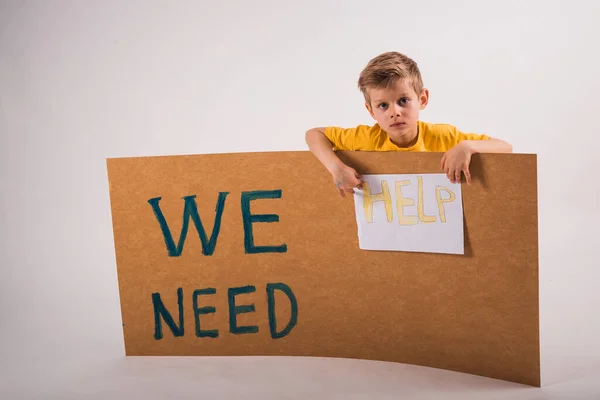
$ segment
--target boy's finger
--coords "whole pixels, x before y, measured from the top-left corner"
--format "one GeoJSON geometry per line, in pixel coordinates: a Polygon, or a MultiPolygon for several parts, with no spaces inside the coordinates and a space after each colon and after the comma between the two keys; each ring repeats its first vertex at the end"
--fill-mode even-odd
{"type": "Polygon", "coordinates": [[[464,172],[467,183],[468,184],[470,185],[471,183],[471,178],[470,173],[468,168],[466,168],[462,171],[464,172]]]}
{"type": "Polygon", "coordinates": [[[455,183],[459,183],[461,179],[461,171],[460,169],[456,169],[455,172],[455,183]]]}

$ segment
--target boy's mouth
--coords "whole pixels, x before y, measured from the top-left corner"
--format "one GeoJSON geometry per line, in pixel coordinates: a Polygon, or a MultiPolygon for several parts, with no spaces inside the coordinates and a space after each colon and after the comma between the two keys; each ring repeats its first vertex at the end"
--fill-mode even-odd
{"type": "Polygon", "coordinates": [[[393,127],[400,127],[405,125],[405,123],[403,122],[398,122],[394,123],[390,126],[393,127]]]}

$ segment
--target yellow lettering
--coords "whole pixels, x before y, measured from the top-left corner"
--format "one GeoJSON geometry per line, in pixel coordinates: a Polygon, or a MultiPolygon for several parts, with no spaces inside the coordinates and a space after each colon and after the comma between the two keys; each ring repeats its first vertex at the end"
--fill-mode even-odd
{"type": "Polygon", "coordinates": [[[441,222],[444,223],[446,222],[445,213],[443,203],[451,202],[455,200],[455,196],[453,192],[448,189],[448,188],[440,186],[436,186],[436,196],[439,210],[440,218],[441,222]],[[441,194],[442,190],[446,191],[450,196],[450,197],[446,199],[442,199],[441,194]]]}
{"type": "Polygon", "coordinates": [[[418,175],[418,207],[417,205],[419,220],[422,222],[427,223],[431,223],[436,221],[436,217],[434,216],[429,216],[424,214],[423,194],[423,190],[422,177],[418,175]]]}
{"type": "Polygon", "coordinates": [[[410,198],[403,198],[401,186],[410,184],[410,180],[405,180],[403,181],[396,182],[396,187],[397,207],[399,222],[400,225],[414,225],[418,223],[416,216],[408,216],[404,215],[403,208],[405,206],[410,206],[414,205],[414,200],[410,198]]]}
{"type": "Polygon", "coordinates": [[[363,187],[364,191],[364,199],[363,203],[365,215],[365,217],[368,223],[372,223],[373,219],[373,203],[379,201],[383,201],[385,205],[386,214],[388,222],[391,222],[393,218],[392,205],[391,195],[388,186],[387,181],[383,180],[381,182],[382,188],[382,192],[377,194],[371,194],[369,183],[364,183],[363,187]]]}

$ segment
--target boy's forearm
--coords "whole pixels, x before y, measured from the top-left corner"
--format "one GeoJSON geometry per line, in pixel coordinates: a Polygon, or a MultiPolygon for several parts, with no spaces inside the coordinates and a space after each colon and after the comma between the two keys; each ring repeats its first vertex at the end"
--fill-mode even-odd
{"type": "Polygon", "coordinates": [[[470,140],[466,141],[471,149],[472,153],[512,153],[513,151],[512,145],[500,139],[491,138],[487,140],[470,140]]]}
{"type": "Polygon", "coordinates": [[[338,169],[343,163],[337,156],[333,150],[333,146],[330,140],[325,135],[322,129],[316,128],[306,131],[306,142],[310,150],[327,169],[331,174],[336,169],[338,169]]]}

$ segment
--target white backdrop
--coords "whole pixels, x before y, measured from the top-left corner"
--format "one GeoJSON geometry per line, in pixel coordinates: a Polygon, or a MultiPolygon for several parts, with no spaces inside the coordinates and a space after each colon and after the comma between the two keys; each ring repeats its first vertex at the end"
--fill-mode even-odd
{"type": "Polygon", "coordinates": [[[600,393],[600,324],[597,258],[600,186],[594,178],[598,167],[600,62],[597,40],[600,36],[600,3],[593,1],[447,1],[443,0],[379,2],[353,1],[116,1],[0,0],[0,327],[0,383],[13,398],[103,398],[108,394],[145,393],[146,398],[159,398],[168,392],[196,398],[203,393],[225,399],[245,392],[246,398],[381,398],[397,398],[398,393],[424,397],[451,390],[456,398],[517,398],[519,394],[552,398],[568,393],[600,393]],[[524,388],[482,378],[394,364],[343,360],[271,359],[123,359],[123,345],[105,158],[110,157],[248,151],[307,150],[303,133],[312,126],[372,124],[355,83],[361,68],[374,56],[389,49],[403,52],[417,60],[432,98],[422,120],[455,124],[462,130],[486,133],[512,142],[516,153],[538,153],[539,180],[541,333],[543,389],[524,388]]]}

